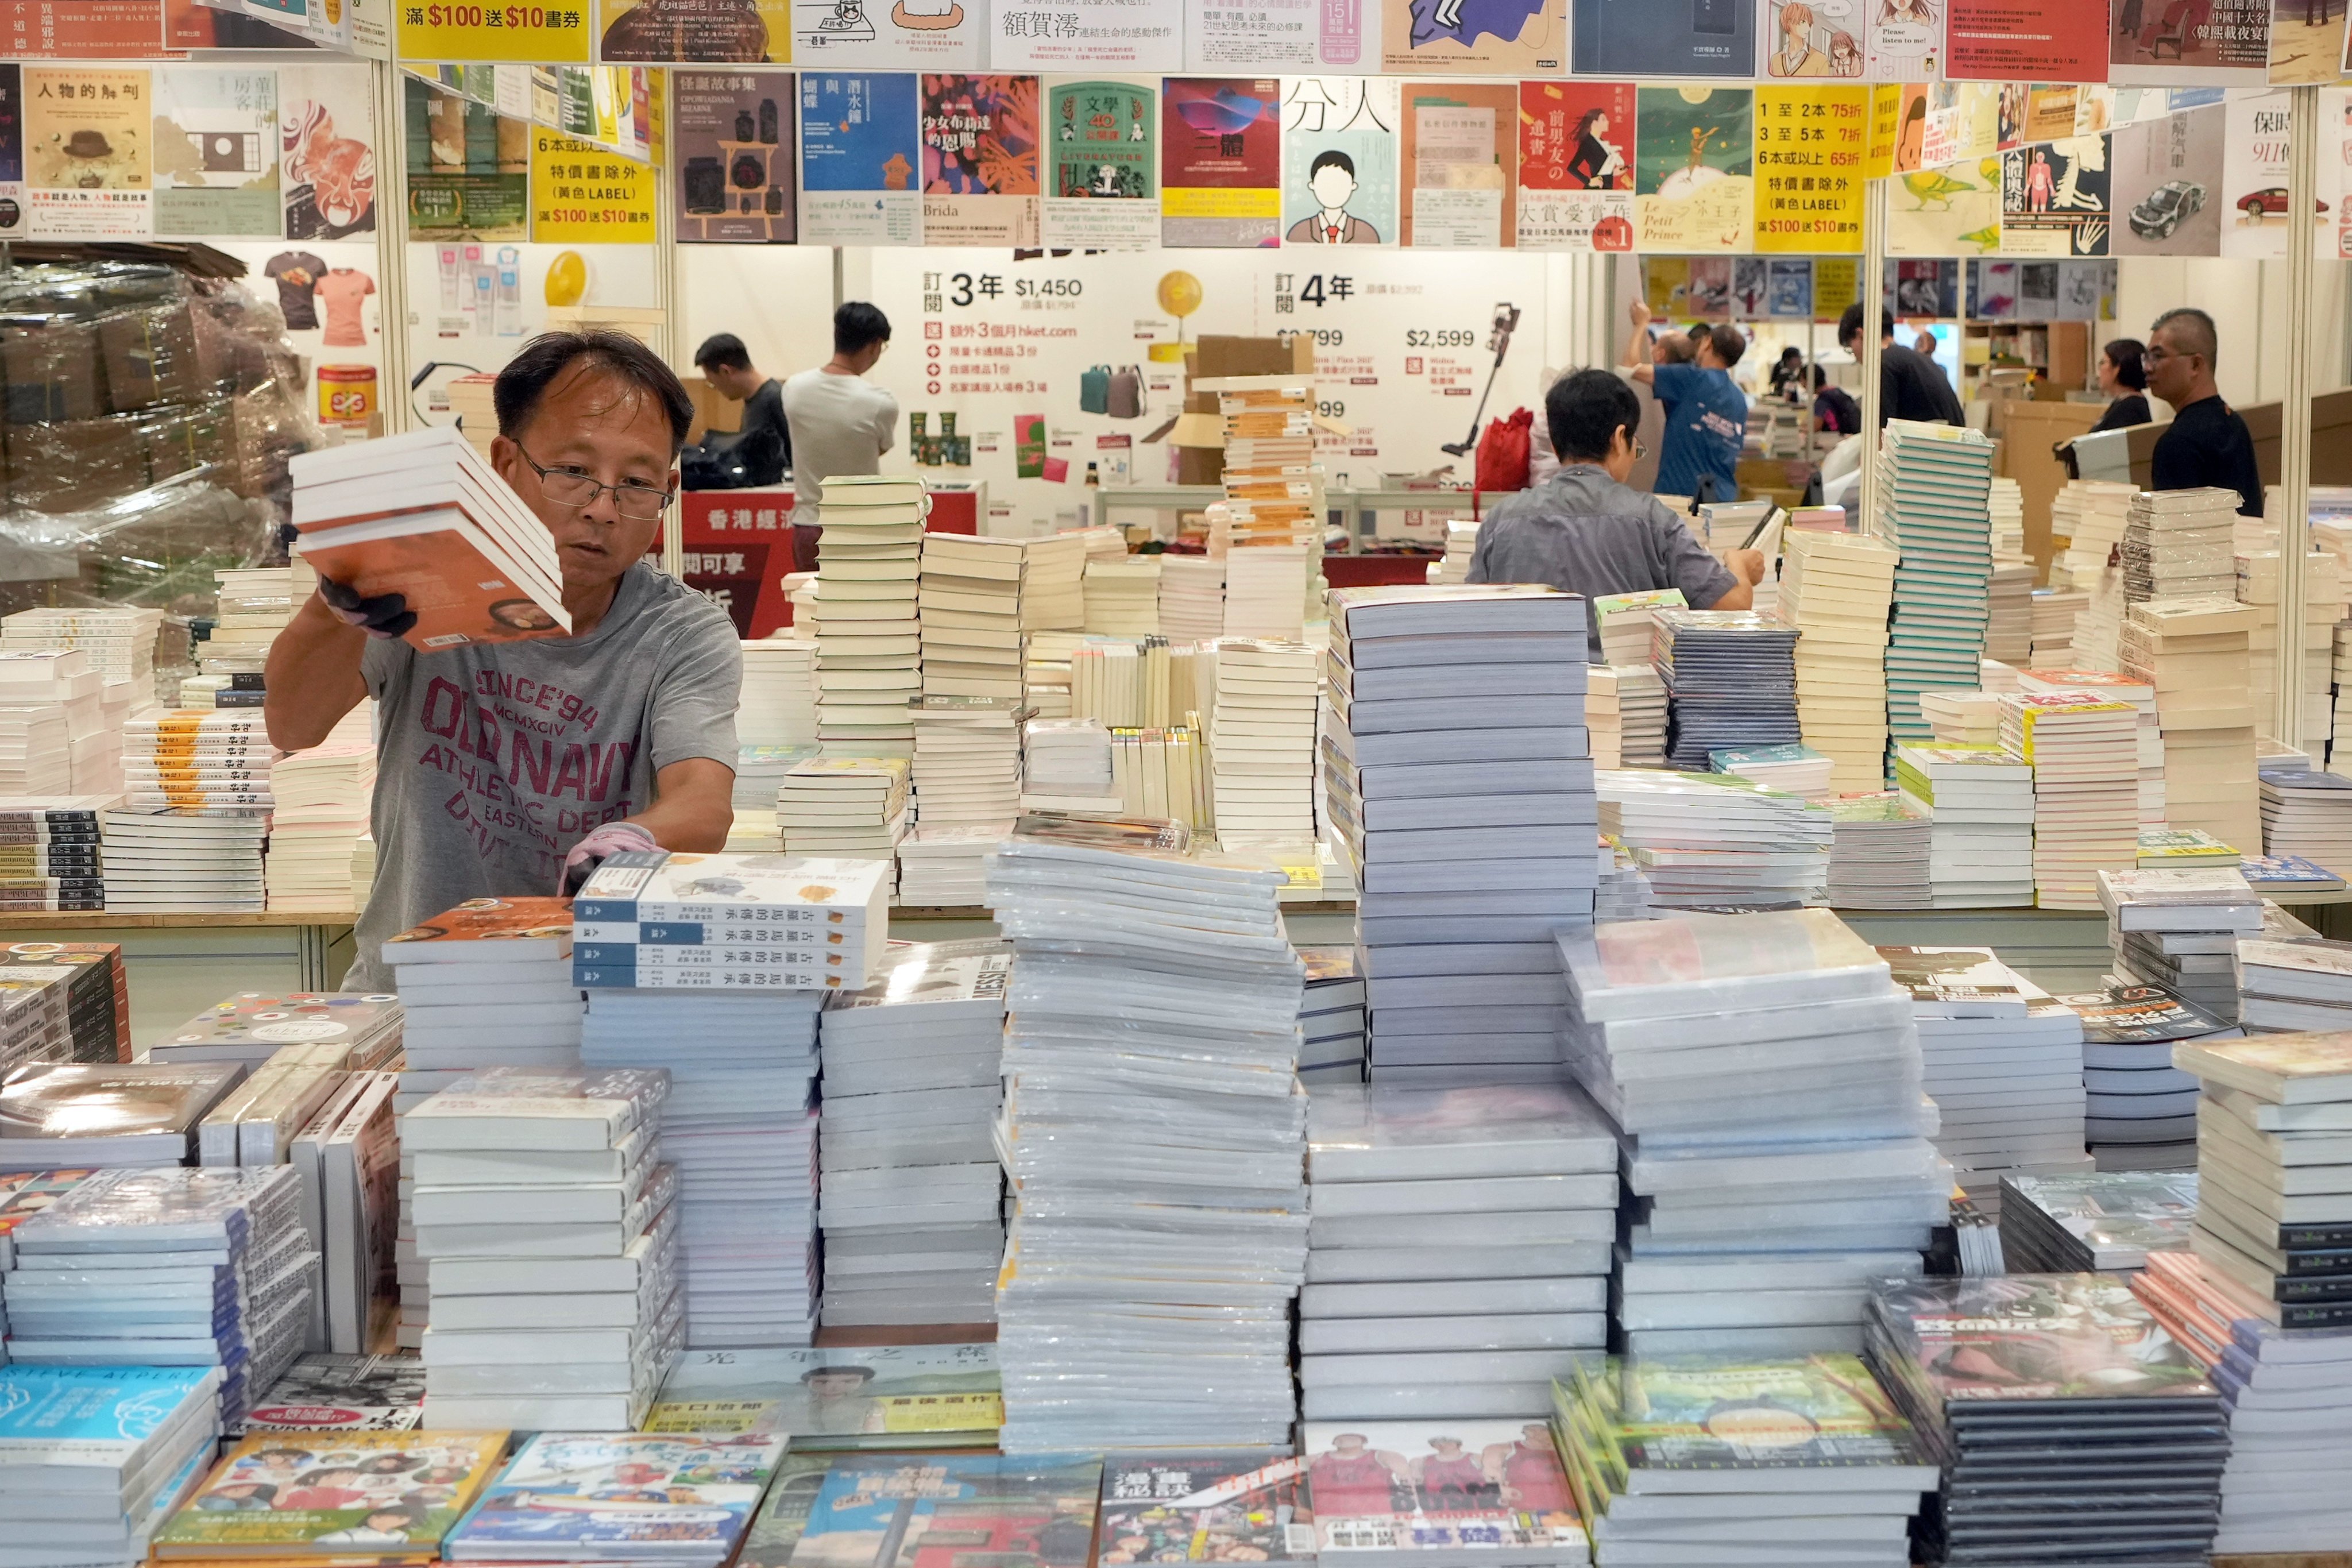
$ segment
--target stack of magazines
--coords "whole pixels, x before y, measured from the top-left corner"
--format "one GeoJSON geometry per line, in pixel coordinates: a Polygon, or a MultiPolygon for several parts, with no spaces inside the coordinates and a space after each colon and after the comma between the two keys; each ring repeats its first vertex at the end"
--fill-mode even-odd
{"type": "Polygon", "coordinates": [[[1711,752],[1800,743],[1793,656],[1799,631],[1780,620],[1750,612],[1669,609],[1655,612],[1651,659],[1669,695],[1667,755],[1670,765],[1696,772],[1707,769],[1711,752]]]}
{"type": "Polygon", "coordinates": [[[61,1563],[138,1563],[146,1557],[151,1539],[201,1481],[220,1431],[217,1367],[38,1366],[0,1366],[0,1510],[8,1518],[8,1550],[25,1560],[61,1563]]]}
{"type": "Polygon", "coordinates": [[[733,1555],[782,1450],[782,1439],[765,1436],[709,1437],[638,1433],[599,1437],[541,1432],[527,1440],[445,1542],[442,1556],[448,1562],[571,1562],[657,1563],[683,1568],[718,1568],[733,1555]]]}
{"type": "Polygon", "coordinates": [[[2198,1179],[2193,1173],[2102,1173],[2066,1176],[2021,1175],[2003,1178],[2000,1231],[2009,1272],[2020,1274],[2132,1271],[2146,1267],[2149,1253],[2188,1248],[2198,1205],[2198,1179]]]}
{"type": "Polygon", "coordinates": [[[2263,902],[2235,865],[2203,868],[2102,869],[2098,874],[2099,899],[2110,920],[2110,944],[2131,977],[2161,985],[2226,1021],[2236,1022],[2238,1002],[2232,960],[2238,941],[2262,933],[2263,902]]]}
{"type": "Polygon", "coordinates": [[[1825,898],[1834,833],[1833,818],[1825,805],[1727,773],[1603,770],[1596,774],[1601,831],[1622,843],[1649,879],[1654,900],[1660,908],[1791,909],[1825,898]]]}
{"type": "Polygon", "coordinates": [[[2064,995],[2058,999],[2082,1019],[2086,1143],[2099,1171],[2185,1171],[2196,1168],[2199,1103],[2197,1080],[2172,1065],[2175,1042],[2239,1037],[2242,1032],[2157,986],[2113,984],[2099,991],[2064,995]]]}

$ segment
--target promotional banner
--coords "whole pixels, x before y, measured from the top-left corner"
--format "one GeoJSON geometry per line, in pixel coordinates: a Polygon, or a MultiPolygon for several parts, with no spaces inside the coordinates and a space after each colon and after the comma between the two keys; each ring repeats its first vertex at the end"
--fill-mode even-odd
{"type": "Polygon", "coordinates": [[[1564,82],[1520,82],[1518,245],[1524,248],[1630,252],[1633,242],[1633,138],[1637,112],[1634,85],[1571,79],[1564,82]]]}
{"type": "Polygon", "coordinates": [[[143,238],[152,233],[152,79],[145,68],[28,66],[24,68],[26,175],[28,233],[34,238],[143,238]]]}
{"type": "Polygon", "coordinates": [[[2291,99],[2285,91],[2250,94],[2231,93],[2224,103],[2225,131],[2222,177],[2219,192],[2220,254],[2226,258],[2247,259],[2284,259],[2286,254],[2287,174],[2291,99]]]}
{"type": "Polygon", "coordinates": [[[2008,256],[2104,256],[2109,253],[2109,211],[2108,146],[2105,137],[2083,137],[2017,148],[2002,153],[2001,251],[2008,256]]]}
{"type": "Polygon", "coordinates": [[[2126,126],[2111,136],[2111,203],[2115,219],[2109,248],[2114,256],[2216,256],[2221,253],[2225,109],[2218,104],[2126,126]]]}
{"type": "Polygon", "coordinates": [[[886,9],[879,0],[791,0],[793,62],[805,68],[837,67],[863,68],[977,69],[982,63],[986,20],[985,0],[890,0],[886,9]]]}
{"type": "Polygon", "coordinates": [[[924,170],[923,226],[926,245],[997,245],[1032,247],[1039,244],[1039,137],[1041,83],[1036,76],[957,74],[923,75],[920,127],[924,170]]]}
{"type": "Polygon", "coordinates": [[[1276,245],[1280,229],[1282,170],[1279,81],[1274,79],[1169,78],[1163,82],[1161,244],[1168,247],[1251,247],[1276,245]]]}
{"type": "Polygon", "coordinates": [[[154,231],[159,237],[224,236],[278,237],[282,226],[276,72],[168,66],[156,71],[154,122],[154,231]]]}
{"type": "Polygon", "coordinates": [[[434,88],[412,78],[404,81],[405,110],[404,141],[410,232],[420,237],[528,238],[530,222],[530,172],[533,127],[529,122],[501,116],[483,104],[434,88]]]}
{"type": "Polygon", "coordinates": [[[1849,254],[1861,250],[1864,183],[1862,167],[1866,146],[1870,90],[1861,86],[1765,86],[1755,90],[1755,250],[1767,253],[1818,252],[1849,254]]]}
{"type": "Polygon", "coordinates": [[[608,244],[650,245],[655,238],[660,190],[658,170],[601,147],[534,127],[530,166],[531,237],[535,242],[570,246],[608,244]]]}
{"type": "Polygon", "coordinates": [[[1748,248],[1752,212],[1753,174],[1752,92],[1747,88],[1639,88],[1635,192],[1639,249],[1664,251],[1735,251],[1748,248]]]}
{"type": "Polygon", "coordinates": [[[2108,9],[2094,0],[1948,0],[1944,75],[1956,80],[2100,82],[2105,80],[2108,58],[2108,9]]]}
{"type": "Polygon", "coordinates": [[[2261,85],[2266,79],[2272,16],[2271,0],[2117,0],[2110,55],[2109,81],[2120,86],[2205,84],[2218,86],[2261,85]]]}
{"type": "Polygon", "coordinates": [[[1571,69],[1575,75],[1619,78],[1658,76],[1752,78],[1757,68],[1756,0],[1687,0],[1686,4],[1661,5],[1655,0],[1573,0],[1571,69]]]}
{"type": "Polygon", "coordinates": [[[989,0],[989,64],[1000,70],[1174,72],[1183,69],[1183,0],[989,0]]]}
{"type": "Polygon", "coordinates": [[[919,245],[922,241],[921,150],[919,120],[919,79],[915,73],[847,73],[804,71],[799,73],[803,178],[799,237],[804,244],[919,245]]]}
{"type": "Polygon", "coordinates": [[[1284,79],[1282,218],[1285,245],[1393,245],[1401,242],[1400,151],[1401,100],[1398,81],[1390,78],[1301,77],[1284,79]]]}
{"type": "Polygon", "coordinates": [[[112,0],[96,5],[90,0],[0,0],[0,58],[89,60],[153,58],[165,45],[166,26],[164,0],[112,0]]]}
{"type": "Polygon", "coordinates": [[[795,83],[793,72],[681,70],[673,73],[672,163],[677,171],[675,228],[679,243],[793,243],[798,223],[795,83]]]}
{"type": "Polygon", "coordinates": [[[1517,169],[1518,89],[1515,84],[1406,84],[1402,90],[1402,158],[1409,183],[1408,203],[1402,229],[1403,244],[1425,248],[1490,249],[1515,247],[1517,237],[1517,169]]]}
{"type": "Polygon", "coordinates": [[[585,64],[591,60],[591,13],[584,2],[571,6],[548,6],[533,4],[503,4],[499,0],[399,0],[395,7],[399,54],[404,59],[585,64]]]}
{"type": "Polygon", "coordinates": [[[1410,76],[1444,74],[1502,77],[1557,75],[1564,68],[1568,49],[1567,0],[1381,0],[1382,72],[1410,76]]]}
{"type": "Polygon", "coordinates": [[[791,0],[732,0],[724,5],[677,4],[676,0],[598,0],[598,58],[609,63],[782,64],[792,59],[791,0]]]}
{"type": "Polygon", "coordinates": [[[364,64],[285,64],[277,70],[278,131],[285,238],[299,241],[330,241],[373,232],[378,225],[375,197],[374,116],[372,73],[364,64]]]}

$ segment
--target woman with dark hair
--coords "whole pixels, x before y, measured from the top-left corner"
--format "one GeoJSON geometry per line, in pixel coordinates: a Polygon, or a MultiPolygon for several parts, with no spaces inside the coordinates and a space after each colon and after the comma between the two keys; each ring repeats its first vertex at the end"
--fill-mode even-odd
{"type": "Polygon", "coordinates": [[[2150,423],[2152,415],[2144,393],[2147,384],[2143,360],[2144,345],[2139,340],[2123,338],[2109,342],[2103,349],[2096,367],[2099,387],[2111,400],[2106,411],[2093,429],[2096,432],[2150,423]]]}
{"type": "Polygon", "coordinates": [[[1574,151],[1566,170],[1576,180],[1578,188],[1598,190],[1621,188],[1627,165],[1622,150],[1605,140],[1610,130],[1609,117],[1604,110],[1595,108],[1582,114],[1574,134],[1574,151]]]}

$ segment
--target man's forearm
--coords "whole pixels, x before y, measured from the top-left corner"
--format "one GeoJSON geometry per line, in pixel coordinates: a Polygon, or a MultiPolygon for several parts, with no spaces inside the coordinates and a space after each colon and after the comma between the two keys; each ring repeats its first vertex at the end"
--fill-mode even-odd
{"type": "Polygon", "coordinates": [[[733,770],[714,759],[697,758],[669,764],[656,773],[656,798],[646,810],[627,819],[646,830],[663,848],[686,852],[718,852],[724,849],[733,823],[733,770]]]}
{"type": "Polygon", "coordinates": [[[337,722],[367,695],[361,663],[368,634],[341,620],[314,595],[273,641],[265,669],[265,722],[273,745],[290,752],[320,744],[337,722]]]}

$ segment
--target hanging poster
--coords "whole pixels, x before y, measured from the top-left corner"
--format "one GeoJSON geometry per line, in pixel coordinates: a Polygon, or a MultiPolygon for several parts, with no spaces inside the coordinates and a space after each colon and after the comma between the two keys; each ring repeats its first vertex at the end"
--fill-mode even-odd
{"type": "Polygon", "coordinates": [[[599,58],[606,62],[720,64],[784,63],[792,59],[791,0],[730,0],[713,5],[705,0],[597,0],[599,58]]]}
{"type": "Polygon", "coordinates": [[[680,243],[793,244],[798,228],[795,83],[791,72],[742,70],[708,71],[682,69],[673,74],[672,121],[668,128],[676,181],[675,229],[680,243]]]}
{"type": "Polygon", "coordinates": [[[1892,256],[1979,256],[1999,251],[2001,242],[2001,160],[1997,154],[1898,174],[1887,189],[1887,251],[1892,256]]]}
{"type": "Polygon", "coordinates": [[[1400,242],[1399,129],[1401,119],[1399,83],[1391,78],[1301,77],[1284,79],[1282,219],[1286,245],[1393,245],[1400,242]]]}
{"type": "Polygon", "coordinates": [[[1874,86],[1871,90],[1869,142],[1864,167],[1866,178],[1884,178],[1892,174],[1915,172],[1923,166],[1930,83],[1914,83],[1874,86]]]}
{"type": "Polygon", "coordinates": [[[471,0],[398,0],[398,52],[402,59],[587,64],[591,58],[592,13],[585,2],[567,6],[481,4],[471,0]]]}
{"type": "Polygon", "coordinates": [[[410,78],[404,80],[404,146],[410,230],[415,236],[526,239],[530,230],[530,123],[497,115],[491,108],[410,78]]]}
{"type": "Polygon", "coordinates": [[[1889,259],[1886,264],[1887,307],[1898,317],[1912,319],[1957,317],[1960,314],[1961,261],[1948,258],[1889,259]]]}
{"type": "Polygon", "coordinates": [[[1409,190],[1402,232],[1403,244],[1424,248],[1489,249],[1513,247],[1517,237],[1517,168],[1518,92],[1516,83],[1406,83],[1402,89],[1402,156],[1409,190]]]}
{"type": "Polygon", "coordinates": [[[1732,279],[1733,258],[1695,257],[1690,259],[1684,310],[1688,316],[1706,321],[1729,321],[1732,311],[1732,279]]]}
{"type": "Polygon", "coordinates": [[[1858,297],[1859,260],[1853,258],[1818,258],[1812,261],[1813,317],[1814,321],[1836,321],[1858,297]]]}
{"type": "Polygon", "coordinates": [[[279,237],[282,226],[275,71],[165,66],[156,70],[153,135],[154,232],[163,238],[215,236],[279,237]]]}
{"type": "Polygon", "coordinates": [[[1610,252],[1630,252],[1633,242],[1633,136],[1638,113],[1633,84],[1571,80],[1520,82],[1518,241],[1520,247],[1610,252]]]}
{"type": "Polygon", "coordinates": [[[1967,262],[1968,317],[1979,320],[2016,320],[2018,316],[2021,261],[1983,258],[1967,262]]]}
{"type": "Polygon", "coordinates": [[[1729,291],[1734,318],[1741,320],[1761,319],[1766,315],[1769,289],[1769,259],[1761,257],[1730,258],[1731,277],[1729,291]]]}
{"type": "Polygon", "coordinates": [[[0,238],[22,237],[27,228],[25,189],[23,67],[14,62],[0,62],[0,238]]]}
{"type": "Polygon", "coordinates": [[[1045,84],[1048,128],[1041,231],[1042,243],[1050,247],[1148,249],[1159,245],[1160,217],[1157,80],[1147,77],[1082,79],[1047,78],[1045,84]]]}
{"type": "Polygon", "coordinates": [[[2084,137],[2021,147],[2002,153],[2001,250],[2004,255],[2022,257],[2105,256],[2109,253],[2109,188],[2108,145],[2105,137],[2084,137]]]}
{"type": "MultiPolygon", "coordinates": [[[[1504,77],[1559,74],[1566,64],[1568,47],[1566,0],[1381,0],[1382,70],[1391,74],[1427,76],[1443,74],[1504,77]]],[[[1698,0],[1703,7],[1717,0],[1698,0]]]]}
{"type": "Polygon", "coordinates": [[[1757,71],[1756,0],[1688,0],[1688,5],[1661,5],[1654,0],[1573,0],[1571,10],[1571,70],[1575,75],[1622,78],[1645,76],[1752,77],[1757,71]]]}
{"type": "Polygon", "coordinates": [[[1175,72],[1183,68],[1183,0],[989,0],[988,60],[992,68],[1016,70],[1175,72]]]}
{"type": "Polygon", "coordinates": [[[2109,81],[2121,86],[2162,86],[2194,83],[2221,86],[2261,85],[2266,78],[2272,16],[2271,0],[2117,0],[2110,55],[2109,81]]]}
{"type": "Polygon", "coordinates": [[[2115,318],[2115,299],[2118,271],[2116,262],[2111,259],[2061,262],[2059,266],[2057,320],[2095,321],[2115,318]]]}
{"type": "Polygon", "coordinates": [[[152,81],[145,68],[27,67],[24,70],[27,226],[32,238],[145,237],[152,233],[152,81]]]}
{"type": "Polygon", "coordinates": [[[164,0],[112,0],[94,5],[91,0],[0,0],[0,57],[14,58],[60,58],[82,60],[152,58],[164,46],[166,24],[164,0]]]}
{"type": "Polygon", "coordinates": [[[799,71],[802,179],[799,237],[803,244],[919,245],[922,242],[918,75],[905,72],[845,73],[799,71]]]}
{"type": "Polygon", "coordinates": [[[1920,163],[1925,168],[1984,157],[1999,150],[1999,112],[2001,89],[1998,83],[1937,81],[1928,88],[1920,163]]]}
{"type": "Polygon", "coordinates": [[[532,241],[550,245],[653,244],[660,194],[659,172],[654,165],[627,158],[607,149],[535,126],[531,130],[530,195],[532,241]]]}
{"type": "Polygon", "coordinates": [[[1253,0],[1247,6],[1213,2],[1203,8],[1192,9],[1186,16],[1185,70],[1207,75],[1233,69],[1256,70],[1312,71],[1322,62],[1318,45],[1324,5],[1321,0],[1253,0]]]}
{"type": "Polygon", "coordinates": [[[278,126],[284,237],[289,240],[335,240],[376,230],[373,79],[364,64],[288,64],[278,68],[278,126]]]}
{"type": "Polygon", "coordinates": [[[1643,298],[1661,324],[1668,323],[1688,312],[1691,258],[1680,257],[1642,257],[1643,298]]]}
{"type": "MultiPolygon", "coordinates": [[[[1764,63],[1762,77],[1776,80],[1859,79],[1864,77],[1865,61],[1861,29],[1851,25],[1864,0],[1759,0],[1764,63]]],[[[1885,0],[1865,0],[1874,5],[1885,0]]]]}
{"type": "Polygon", "coordinates": [[[1769,319],[1805,321],[1812,316],[1813,265],[1808,258],[1774,258],[1767,259],[1768,279],[1765,314],[1769,319]]]}
{"type": "Polygon", "coordinates": [[[924,172],[924,232],[927,244],[1034,247],[1038,243],[1040,79],[1024,75],[976,75],[929,73],[922,77],[921,130],[924,172]]]}
{"type": "Polygon", "coordinates": [[[2331,84],[2337,79],[2346,55],[2347,18],[2342,8],[2331,0],[2272,0],[2266,78],[2273,85],[2331,84]]]}
{"type": "Polygon", "coordinates": [[[1868,79],[1884,82],[1927,82],[1937,78],[1943,51],[1947,0],[1853,0],[1864,9],[1866,35],[1864,40],[1865,69],[1868,79]]]}
{"type": "Polygon", "coordinates": [[[2111,203],[2116,220],[2110,247],[2113,256],[2219,256],[2222,215],[2224,108],[2215,105],[2126,126],[2111,137],[2111,203]]]}
{"type": "MultiPolygon", "coordinates": [[[[816,68],[975,69],[982,64],[986,23],[986,0],[790,0],[792,61],[804,69],[816,68]]],[[[781,8],[786,0],[761,0],[781,8]]]]}
{"type": "Polygon", "coordinates": [[[1164,79],[1161,153],[1161,244],[1170,247],[1276,246],[1280,230],[1282,170],[1279,81],[1274,78],[1171,78],[1164,79]]]}
{"type": "Polygon", "coordinates": [[[2074,85],[2036,85],[2026,88],[2024,114],[2013,139],[2018,142],[2056,140],[2076,134],[2077,103],[2081,89],[2074,85]]]}
{"type": "Polygon", "coordinates": [[[1957,80],[2097,82],[2105,80],[2108,55],[2108,7],[2095,0],[1948,0],[1944,75],[1957,80]]]}
{"type": "Polygon", "coordinates": [[[1862,250],[1864,183],[1862,167],[1866,148],[1870,89],[1859,86],[1761,86],[1755,90],[1754,247],[1759,252],[1850,254],[1862,250]]]}
{"type": "Polygon", "coordinates": [[[1752,93],[1748,88],[1656,87],[1639,88],[1635,192],[1639,249],[1736,252],[1748,248],[1753,188],[1752,93]]]}
{"type": "MultiPolygon", "coordinates": [[[[2220,204],[2221,253],[2223,257],[2248,259],[2284,259],[2286,254],[2289,132],[2292,116],[2290,93],[2278,90],[2256,93],[2231,93],[2224,105],[2225,130],[2220,204]]],[[[2325,213],[2319,225],[2322,256],[2334,256],[2337,247],[2325,213]]]]}

